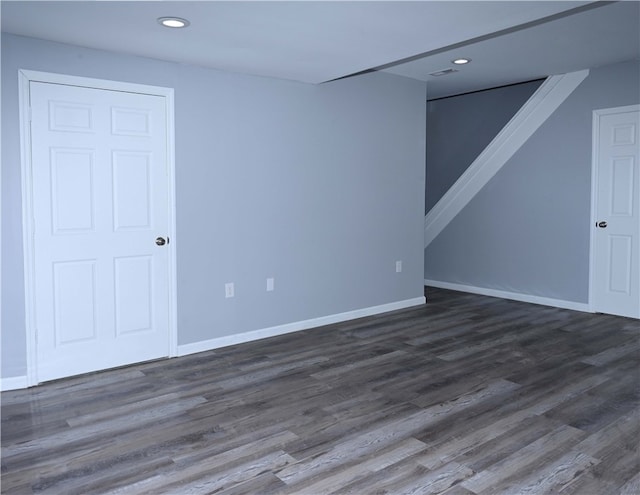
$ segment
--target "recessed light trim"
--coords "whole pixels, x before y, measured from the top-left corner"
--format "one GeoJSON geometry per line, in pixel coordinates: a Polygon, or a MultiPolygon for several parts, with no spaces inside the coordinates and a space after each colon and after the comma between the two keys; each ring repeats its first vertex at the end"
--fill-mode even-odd
{"type": "Polygon", "coordinates": [[[453,60],[452,61],[453,64],[460,65],[469,64],[467,63],[471,62],[471,59],[462,57],[461,57],[453,60]]]}
{"type": "Polygon", "coordinates": [[[161,17],[157,19],[158,23],[165,27],[172,28],[184,28],[189,26],[190,22],[184,18],[174,17],[161,17]]]}

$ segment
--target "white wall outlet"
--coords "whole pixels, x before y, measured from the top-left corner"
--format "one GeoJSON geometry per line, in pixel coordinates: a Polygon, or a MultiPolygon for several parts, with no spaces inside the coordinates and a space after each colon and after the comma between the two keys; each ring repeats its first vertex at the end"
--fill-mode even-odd
{"type": "Polygon", "coordinates": [[[266,281],[266,291],[274,291],[274,278],[267,278],[266,281]]]}
{"type": "Polygon", "coordinates": [[[226,283],[225,286],[225,296],[226,298],[230,298],[234,297],[235,294],[234,283],[226,283]]]}
{"type": "Polygon", "coordinates": [[[402,272],[402,261],[396,261],[395,265],[396,269],[396,273],[398,273],[402,272]]]}

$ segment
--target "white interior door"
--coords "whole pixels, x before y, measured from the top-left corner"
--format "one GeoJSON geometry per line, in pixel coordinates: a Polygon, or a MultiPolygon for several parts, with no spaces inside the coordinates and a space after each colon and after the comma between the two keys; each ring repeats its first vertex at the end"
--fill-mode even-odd
{"type": "Polygon", "coordinates": [[[592,307],[594,311],[631,317],[640,318],[640,172],[639,168],[640,135],[639,106],[620,108],[594,112],[594,223],[592,265],[592,307]]]}
{"type": "Polygon", "coordinates": [[[114,367],[169,355],[169,262],[167,245],[157,246],[156,238],[167,238],[169,227],[169,203],[166,101],[164,97],[151,95],[31,81],[29,88],[31,111],[31,141],[35,322],[37,337],[37,382],[114,367]]]}

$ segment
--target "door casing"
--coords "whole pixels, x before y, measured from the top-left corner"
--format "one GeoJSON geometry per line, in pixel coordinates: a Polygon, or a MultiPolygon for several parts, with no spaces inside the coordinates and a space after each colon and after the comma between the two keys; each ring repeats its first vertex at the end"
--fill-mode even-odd
{"type": "MultiPolygon", "coordinates": [[[[595,224],[598,220],[597,213],[597,172],[599,148],[600,124],[601,117],[606,115],[636,111],[640,111],[640,105],[631,105],[594,110],[592,120],[592,140],[591,195],[590,238],[589,271],[589,312],[596,312],[595,307],[597,304],[595,300],[595,273],[596,269],[595,242],[596,229],[594,228],[595,224]]],[[[636,199],[640,201],[640,197],[636,199]]],[[[640,307],[640,301],[638,303],[640,307]]]]}
{"type": "Polygon", "coordinates": [[[37,385],[37,330],[35,324],[35,255],[33,239],[34,226],[33,215],[34,211],[32,189],[33,180],[32,171],[30,125],[31,116],[30,103],[30,85],[32,81],[90,88],[151,95],[163,97],[166,104],[168,188],[169,194],[168,201],[169,237],[172,241],[168,244],[169,328],[169,357],[177,356],[177,316],[176,257],[175,166],[174,90],[169,88],[59,74],[21,69],[19,73],[19,95],[22,195],[22,213],[25,303],[26,348],[27,360],[27,386],[37,385]]]}

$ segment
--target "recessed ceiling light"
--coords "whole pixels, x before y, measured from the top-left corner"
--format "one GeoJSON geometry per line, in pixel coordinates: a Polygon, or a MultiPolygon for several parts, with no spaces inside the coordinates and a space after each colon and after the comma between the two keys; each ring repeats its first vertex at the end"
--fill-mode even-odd
{"type": "Polygon", "coordinates": [[[162,17],[157,19],[159,23],[163,26],[171,28],[182,28],[186,27],[190,25],[189,21],[185,19],[177,17],[162,17]]]}
{"type": "Polygon", "coordinates": [[[472,60],[471,59],[465,58],[459,58],[452,60],[453,61],[451,62],[457,65],[463,65],[468,63],[472,60]]]}

